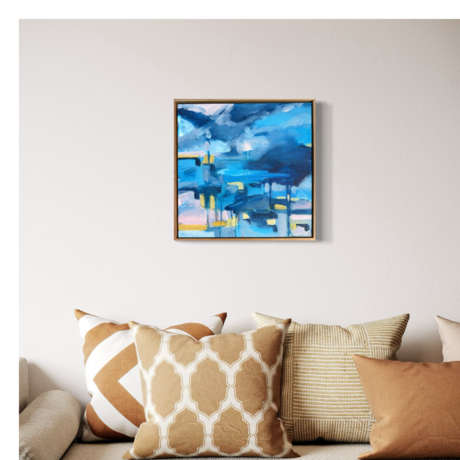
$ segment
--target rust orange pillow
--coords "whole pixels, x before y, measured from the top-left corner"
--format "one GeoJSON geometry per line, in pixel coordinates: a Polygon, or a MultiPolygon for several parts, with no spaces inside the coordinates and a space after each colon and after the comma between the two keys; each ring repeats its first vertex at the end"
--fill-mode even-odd
{"type": "Polygon", "coordinates": [[[371,429],[370,440],[373,451],[364,453],[357,458],[361,459],[409,459],[460,458],[460,362],[452,362],[439,364],[402,362],[374,359],[356,355],[352,355],[360,377],[366,398],[377,421],[371,429]]]}
{"type": "Polygon", "coordinates": [[[281,323],[241,334],[223,334],[198,340],[153,327],[130,323],[135,342],[141,376],[145,412],[147,421],[140,426],[132,448],[124,454],[123,459],[182,457],[211,457],[232,456],[255,457],[297,457],[283,423],[277,416],[280,400],[280,384],[284,341],[290,320],[281,323]]]}

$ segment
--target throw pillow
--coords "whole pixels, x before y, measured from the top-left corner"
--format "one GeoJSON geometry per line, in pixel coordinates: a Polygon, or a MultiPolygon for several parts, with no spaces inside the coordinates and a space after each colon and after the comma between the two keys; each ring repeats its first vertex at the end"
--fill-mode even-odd
{"type": "Polygon", "coordinates": [[[377,421],[371,431],[370,440],[373,451],[364,453],[358,459],[460,458],[460,362],[454,362],[438,364],[387,361],[354,355],[353,357],[368,401],[377,421]]]}
{"type": "Polygon", "coordinates": [[[281,420],[276,416],[278,411],[283,348],[283,344],[290,319],[280,324],[240,334],[225,334],[203,338],[199,341],[153,327],[130,323],[134,336],[141,373],[147,422],[142,424],[131,449],[124,454],[124,459],[177,457],[241,456],[254,457],[297,457],[281,420]]]}
{"type": "MultiPolygon", "coordinates": [[[[286,339],[284,355],[280,415],[293,442],[306,442],[321,438],[327,441],[348,442],[368,442],[370,430],[374,419],[362,389],[351,355],[355,353],[382,359],[395,359],[410,315],[402,315],[393,318],[367,323],[354,325],[347,327],[291,323],[286,339]]],[[[254,312],[253,317],[258,327],[280,323],[280,319],[260,314],[254,312]]]]}
{"type": "Polygon", "coordinates": [[[439,316],[435,316],[435,319],[438,325],[438,328],[442,343],[442,348],[443,358],[444,362],[456,361],[460,361],[460,323],[449,320],[439,316]]]}
{"type": "MultiPolygon", "coordinates": [[[[88,314],[80,310],[75,310],[81,336],[84,341],[83,349],[85,366],[85,373],[87,389],[92,399],[87,406],[83,419],[83,432],[81,440],[85,442],[109,440],[111,441],[132,440],[135,436],[141,423],[145,421],[142,397],[141,382],[133,336],[128,323],[120,324],[111,320],[88,314]]],[[[220,333],[226,318],[226,312],[211,317],[203,323],[188,323],[170,327],[172,331],[199,339],[203,337],[220,333]]]]}

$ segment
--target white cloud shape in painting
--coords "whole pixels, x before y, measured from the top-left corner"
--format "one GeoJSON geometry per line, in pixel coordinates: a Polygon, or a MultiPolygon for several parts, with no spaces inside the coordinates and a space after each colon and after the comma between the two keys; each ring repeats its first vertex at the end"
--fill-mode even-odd
{"type": "Polygon", "coordinates": [[[223,112],[229,105],[234,105],[232,104],[195,104],[188,106],[187,109],[190,110],[197,112],[203,113],[209,116],[215,116],[223,112]]]}

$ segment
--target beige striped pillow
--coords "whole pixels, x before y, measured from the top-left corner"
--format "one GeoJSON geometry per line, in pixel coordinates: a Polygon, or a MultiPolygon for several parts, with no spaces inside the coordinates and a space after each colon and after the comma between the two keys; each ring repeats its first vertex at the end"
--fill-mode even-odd
{"type": "MultiPolygon", "coordinates": [[[[140,374],[133,336],[128,323],[120,324],[111,320],[88,314],[80,310],[75,310],[81,336],[84,340],[83,351],[86,368],[85,372],[87,389],[92,398],[86,409],[83,420],[83,430],[82,441],[87,442],[108,440],[113,441],[132,440],[135,436],[141,423],[145,422],[140,374]]],[[[188,335],[198,340],[206,336],[220,334],[226,318],[226,312],[211,317],[203,323],[189,323],[173,326],[167,329],[177,334],[188,335]]]]}
{"type": "MultiPolygon", "coordinates": [[[[346,327],[291,323],[285,343],[281,397],[281,405],[279,414],[293,442],[305,442],[321,438],[328,441],[347,442],[369,442],[370,430],[375,420],[365,397],[352,356],[356,354],[379,359],[396,359],[396,353],[400,346],[409,318],[407,314],[388,319],[346,327]]],[[[254,312],[253,317],[258,327],[276,324],[283,320],[254,312]]]]}

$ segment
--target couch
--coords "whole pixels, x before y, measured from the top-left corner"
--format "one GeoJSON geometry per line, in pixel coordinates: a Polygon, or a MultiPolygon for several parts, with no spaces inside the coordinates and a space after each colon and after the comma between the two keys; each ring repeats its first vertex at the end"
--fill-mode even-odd
{"type": "MultiPolygon", "coordinates": [[[[20,357],[19,364],[19,456],[20,460],[118,460],[122,458],[123,453],[132,446],[132,442],[100,443],[79,443],[76,439],[80,426],[82,408],[77,400],[67,392],[59,390],[54,390],[43,393],[29,404],[28,387],[28,367],[26,359],[20,357]]],[[[305,445],[294,445],[294,450],[302,456],[312,460],[355,460],[359,454],[371,450],[370,444],[346,444],[316,442],[305,445]]]]}

